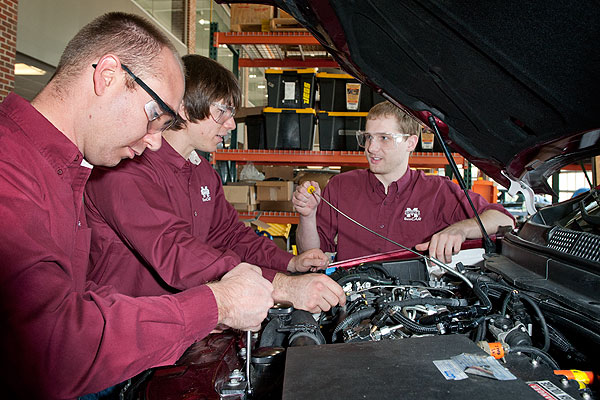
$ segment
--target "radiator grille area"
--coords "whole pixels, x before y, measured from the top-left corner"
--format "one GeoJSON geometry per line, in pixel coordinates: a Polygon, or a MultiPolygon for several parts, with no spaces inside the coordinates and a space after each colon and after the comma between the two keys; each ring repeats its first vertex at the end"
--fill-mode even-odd
{"type": "Polygon", "coordinates": [[[600,236],[588,233],[569,230],[562,228],[558,228],[551,231],[548,243],[548,247],[554,250],[591,261],[600,262],[600,236]]]}

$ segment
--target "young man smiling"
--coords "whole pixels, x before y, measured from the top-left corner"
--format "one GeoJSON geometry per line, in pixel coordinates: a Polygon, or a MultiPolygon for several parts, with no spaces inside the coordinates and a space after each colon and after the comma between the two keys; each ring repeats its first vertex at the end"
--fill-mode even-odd
{"type": "MultiPolygon", "coordinates": [[[[183,56],[186,73],[186,87],[182,110],[183,122],[164,132],[162,149],[126,163],[116,169],[95,171],[86,189],[87,216],[93,229],[90,279],[98,283],[113,285],[123,292],[134,296],[173,293],[215,280],[243,261],[262,267],[263,276],[273,281],[275,301],[290,301],[297,308],[317,312],[345,302],[345,294],[338,284],[324,274],[307,274],[290,276],[284,272],[305,272],[314,267],[325,268],[328,258],[316,248],[295,257],[281,250],[271,241],[246,227],[239,221],[237,213],[225,199],[220,178],[210,164],[195,153],[196,149],[213,152],[230,130],[236,127],[233,114],[240,101],[240,89],[233,74],[214,61],[198,55],[183,56]],[[191,155],[197,158],[197,165],[189,161],[191,155]]],[[[240,311],[251,306],[238,293],[230,292],[230,301],[240,311]]]]}
{"type": "MultiPolygon", "coordinates": [[[[482,236],[471,209],[461,189],[445,177],[425,175],[422,171],[411,170],[408,165],[409,156],[418,143],[420,127],[417,121],[389,102],[384,102],[372,107],[367,117],[366,130],[357,136],[369,163],[369,169],[355,170],[341,174],[331,179],[321,196],[339,209],[371,229],[407,247],[415,247],[421,251],[428,250],[430,255],[446,262],[450,262],[453,254],[457,253],[465,240],[482,236]]],[[[296,237],[300,250],[320,248],[324,251],[337,252],[337,260],[343,260],[375,253],[398,250],[394,245],[361,228],[339,214],[326,204],[306,191],[311,183],[321,193],[317,182],[306,182],[294,192],[293,203],[301,215],[296,237]]],[[[514,226],[514,220],[501,205],[487,203],[480,195],[469,192],[488,233],[496,233],[499,227],[505,225],[514,226]]]]}

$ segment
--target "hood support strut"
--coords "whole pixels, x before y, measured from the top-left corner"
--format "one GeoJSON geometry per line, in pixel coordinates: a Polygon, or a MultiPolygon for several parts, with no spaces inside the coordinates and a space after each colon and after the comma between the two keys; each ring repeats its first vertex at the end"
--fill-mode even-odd
{"type": "Polygon", "coordinates": [[[488,235],[477,211],[471,199],[464,181],[458,170],[457,165],[440,133],[434,116],[431,113],[428,119],[429,123],[436,136],[436,139],[440,144],[456,178],[459,183],[459,185],[465,194],[474,213],[477,222],[482,233],[483,243],[484,249],[486,254],[491,254],[496,252],[496,247],[488,235]]]}

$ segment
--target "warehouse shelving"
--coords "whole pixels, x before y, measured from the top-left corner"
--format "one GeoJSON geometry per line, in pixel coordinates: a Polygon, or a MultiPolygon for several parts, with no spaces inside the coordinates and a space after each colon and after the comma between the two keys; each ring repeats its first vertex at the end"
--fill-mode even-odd
{"type": "MultiPolygon", "coordinates": [[[[336,165],[343,166],[368,166],[364,152],[356,151],[327,151],[281,150],[255,150],[223,149],[212,153],[212,162],[223,161],[250,162],[261,164],[330,166],[336,165]]],[[[411,154],[409,162],[410,166],[414,168],[444,168],[448,163],[443,153],[433,152],[417,152],[411,154]]],[[[453,157],[457,164],[464,165],[465,160],[460,154],[453,154],[453,157]]]]}
{"type": "Polygon", "coordinates": [[[243,51],[238,61],[238,67],[262,67],[301,68],[315,67],[324,68],[335,68],[339,66],[312,35],[306,32],[214,32],[213,44],[215,47],[222,45],[233,45],[240,46],[243,51]]]}

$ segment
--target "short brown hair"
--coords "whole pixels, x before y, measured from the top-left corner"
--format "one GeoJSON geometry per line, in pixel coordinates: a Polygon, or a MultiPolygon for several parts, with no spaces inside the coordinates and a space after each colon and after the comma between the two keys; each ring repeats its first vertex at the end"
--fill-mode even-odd
{"type": "Polygon", "coordinates": [[[412,116],[390,102],[388,100],[374,105],[369,111],[367,116],[367,120],[372,119],[377,119],[383,117],[394,117],[401,133],[405,133],[419,136],[423,126],[412,116]]]}
{"type": "MultiPolygon", "coordinates": [[[[187,120],[191,122],[195,122],[209,117],[211,103],[222,100],[235,107],[239,108],[241,101],[241,91],[237,79],[233,73],[217,62],[209,58],[198,55],[186,55],[182,57],[185,70],[185,91],[183,103],[187,120]]],[[[174,130],[182,129],[183,125],[179,123],[174,128],[174,130]]]]}
{"type": "Polygon", "coordinates": [[[59,87],[86,68],[100,57],[109,53],[116,55],[124,65],[128,66],[137,76],[151,75],[158,76],[161,71],[154,68],[153,61],[160,53],[163,48],[169,48],[173,53],[175,58],[179,58],[177,51],[166,35],[146,19],[136,15],[119,12],[111,12],[96,18],[81,29],[68,43],[62,55],[52,80],[59,87]]]}

